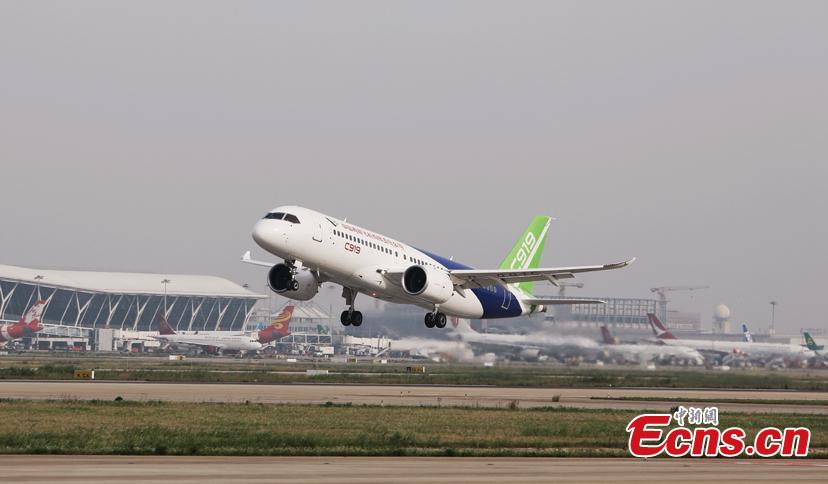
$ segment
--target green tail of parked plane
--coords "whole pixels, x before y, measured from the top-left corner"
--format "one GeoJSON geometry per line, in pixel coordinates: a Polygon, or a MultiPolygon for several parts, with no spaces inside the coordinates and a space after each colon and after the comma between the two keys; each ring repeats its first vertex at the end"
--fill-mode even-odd
{"type": "Polygon", "coordinates": [[[813,338],[808,332],[804,332],[805,345],[802,345],[813,351],[823,350],[825,345],[817,345],[813,338]]]}

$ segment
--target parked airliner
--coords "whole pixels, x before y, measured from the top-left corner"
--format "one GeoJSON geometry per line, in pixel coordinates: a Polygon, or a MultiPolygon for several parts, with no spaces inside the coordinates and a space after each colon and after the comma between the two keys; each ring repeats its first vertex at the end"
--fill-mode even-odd
{"type": "Polygon", "coordinates": [[[0,346],[5,346],[5,344],[13,340],[33,335],[37,332],[43,329],[41,322],[42,315],[47,301],[38,300],[32,306],[20,319],[17,323],[11,324],[0,324],[0,346]]]}
{"type": "Polygon", "coordinates": [[[249,251],[241,258],[243,262],[269,267],[267,279],[270,288],[281,295],[296,300],[308,300],[314,297],[321,283],[330,282],[343,286],[342,294],[348,307],[341,315],[341,324],[359,326],[363,320],[361,312],[355,309],[355,297],[360,293],[390,302],[415,305],[427,310],[424,320],[426,327],[446,327],[446,315],[473,319],[508,318],[544,311],[546,305],[604,303],[600,300],[539,298],[532,296],[533,282],[546,281],[556,284],[558,280],[571,278],[580,273],[624,268],[633,260],[604,265],[551,268],[538,268],[551,219],[544,216],[535,217],[498,269],[476,270],[455,261],[318,212],[297,206],[282,206],[269,211],[253,228],[252,237],[258,245],[285,262],[275,263],[252,260],[249,251]]]}
{"type": "Polygon", "coordinates": [[[613,336],[606,325],[600,327],[605,351],[612,357],[619,357],[628,362],[642,363],[653,362],[672,364],[695,365],[703,365],[705,360],[701,353],[688,347],[661,344],[637,343],[633,344],[619,343],[618,339],[613,336]]]}
{"type": "Polygon", "coordinates": [[[751,341],[733,341],[713,340],[679,339],[671,332],[665,326],[655,314],[650,313],[648,316],[650,324],[657,339],[664,344],[689,347],[701,353],[722,361],[735,355],[762,363],[767,365],[774,364],[779,360],[787,366],[799,366],[817,356],[816,352],[800,346],[781,343],[759,343],[753,342],[745,324],[743,325],[745,333],[742,338],[751,341]]]}

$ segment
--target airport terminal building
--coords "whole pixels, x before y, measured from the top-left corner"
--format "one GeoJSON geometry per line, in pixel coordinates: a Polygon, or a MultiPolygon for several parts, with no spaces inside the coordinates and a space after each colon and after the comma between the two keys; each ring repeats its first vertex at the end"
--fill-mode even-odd
{"type": "Polygon", "coordinates": [[[213,276],[48,270],[0,265],[0,320],[17,321],[37,299],[48,300],[43,319],[43,324],[92,330],[102,328],[137,331],[151,331],[156,329],[155,316],[158,311],[164,311],[171,325],[178,330],[193,331],[242,330],[257,301],[265,297],[225,279],[213,276]]]}

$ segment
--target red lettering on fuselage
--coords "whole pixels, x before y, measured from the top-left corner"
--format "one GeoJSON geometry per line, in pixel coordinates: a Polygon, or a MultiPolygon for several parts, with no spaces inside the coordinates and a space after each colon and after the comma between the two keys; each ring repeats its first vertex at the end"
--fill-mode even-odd
{"type": "Polygon", "coordinates": [[[352,252],[358,255],[361,251],[361,247],[358,245],[353,244],[349,242],[345,242],[344,246],[346,251],[352,252]]]}
{"type": "Polygon", "coordinates": [[[402,249],[406,249],[404,245],[396,241],[375,233],[347,224],[342,224],[342,227],[349,231],[365,237],[368,237],[386,244],[391,245],[397,248],[402,249]]]}

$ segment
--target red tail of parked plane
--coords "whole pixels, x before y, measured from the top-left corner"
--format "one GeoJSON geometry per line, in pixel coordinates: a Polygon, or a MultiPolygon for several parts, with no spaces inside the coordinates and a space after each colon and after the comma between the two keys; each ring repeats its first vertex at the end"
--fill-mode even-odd
{"type": "Polygon", "coordinates": [[[294,309],[294,305],[286,305],[274,319],[271,325],[264,329],[258,332],[258,341],[263,344],[288,336],[290,334],[289,325],[294,309]]]}
{"type": "Polygon", "coordinates": [[[156,316],[159,326],[159,335],[175,335],[176,333],[175,331],[168,322],[164,316],[162,312],[159,311],[156,316]]]}
{"type": "Polygon", "coordinates": [[[604,344],[613,345],[618,344],[618,340],[612,336],[609,330],[606,325],[601,326],[601,331],[603,339],[604,344]]]}
{"type": "Polygon", "coordinates": [[[677,339],[675,335],[673,335],[659,319],[656,315],[652,313],[648,313],[648,319],[653,331],[657,338],[662,339],[677,339]]]}
{"type": "Polygon", "coordinates": [[[38,300],[21,318],[17,323],[6,325],[0,325],[0,343],[7,342],[16,339],[31,335],[43,329],[41,322],[42,316],[46,302],[42,300],[38,300]]]}

